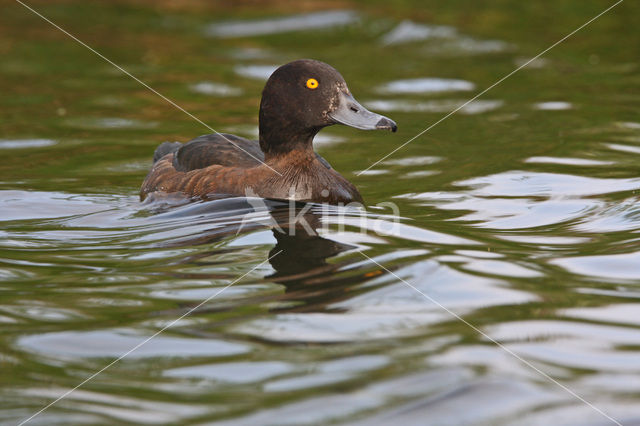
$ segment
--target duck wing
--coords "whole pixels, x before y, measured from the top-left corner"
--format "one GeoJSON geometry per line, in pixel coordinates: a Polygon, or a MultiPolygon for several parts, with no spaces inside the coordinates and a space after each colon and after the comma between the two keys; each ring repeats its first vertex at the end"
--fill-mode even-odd
{"type": "Polygon", "coordinates": [[[178,150],[183,144],[179,142],[164,142],[159,145],[154,152],[153,159],[153,164],[154,164],[166,155],[174,152],[178,150]]]}
{"type": "Polygon", "coordinates": [[[184,172],[205,168],[212,165],[217,165],[247,168],[255,167],[264,161],[264,155],[259,146],[258,141],[250,140],[229,134],[207,134],[194,139],[184,144],[165,142],[156,149],[154,156],[154,162],[170,153],[174,153],[173,166],[177,171],[184,172]]]}

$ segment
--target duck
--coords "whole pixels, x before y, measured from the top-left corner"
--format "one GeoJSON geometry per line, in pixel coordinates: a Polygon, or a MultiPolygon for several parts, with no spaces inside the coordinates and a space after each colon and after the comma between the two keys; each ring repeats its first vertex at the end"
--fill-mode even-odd
{"type": "Polygon", "coordinates": [[[397,130],[397,124],[391,119],[368,110],[354,98],[341,74],[329,64],[312,59],[300,59],[281,66],[274,71],[265,84],[259,107],[259,140],[251,140],[227,133],[217,133],[200,136],[186,143],[164,141],[154,152],[152,167],[141,185],[140,198],[142,202],[151,194],[163,194],[180,193],[188,197],[201,198],[212,196],[238,196],[334,204],[363,203],[363,199],[356,187],[339,173],[322,157],[314,151],[313,140],[320,130],[328,126],[340,124],[363,130],[397,130]]]}

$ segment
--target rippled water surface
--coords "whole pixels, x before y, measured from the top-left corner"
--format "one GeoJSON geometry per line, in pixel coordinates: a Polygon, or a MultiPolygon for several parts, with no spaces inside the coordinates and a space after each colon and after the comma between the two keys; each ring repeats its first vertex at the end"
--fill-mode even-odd
{"type": "Polygon", "coordinates": [[[317,150],[362,191],[368,210],[298,204],[293,211],[313,229],[289,235],[289,211],[285,203],[239,198],[186,202],[172,197],[141,204],[136,195],[157,144],[166,140],[185,140],[210,131],[17,3],[6,3],[0,18],[0,155],[0,424],[18,424],[90,377],[89,381],[30,420],[29,424],[259,424],[452,424],[640,424],[640,41],[638,4],[624,2],[471,103],[467,101],[614,3],[593,0],[532,4],[520,2],[352,2],[211,4],[188,1],[32,2],[40,12],[217,130],[255,138],[259,97],[265,80],[277,65],[305,56],[323,60],[339,69],[360,102],[398,121],[397,134],[330,127],[316,138],[317,150]],[[461,105],[457,112],[383,161],[375,162],[461,105]]]}

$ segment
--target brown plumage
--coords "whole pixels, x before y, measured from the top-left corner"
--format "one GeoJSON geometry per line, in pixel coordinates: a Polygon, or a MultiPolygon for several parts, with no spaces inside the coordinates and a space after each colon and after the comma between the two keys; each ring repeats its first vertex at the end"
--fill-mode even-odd
{"type": "Polygon", "coordinates": [[[140,196],[143,201],[152,192],[179,192],[189,196],[204,196],[212,194],[234,195],[331,203],[363,202],[356,188],[336,171],[321,157],[313,151],[312,139],[325,126],[340,123],[363,129],[396,129],[395,123],[388,118],[369,112],[352,98],[341,75],[329,65],[314,60],[299,60],[282,66],[271,75],[264,89],[259,114],[259,142],[227,134],[204,135],[185,144],[164,142],[154,153],[154,165],[142,184],[140,196]]]}

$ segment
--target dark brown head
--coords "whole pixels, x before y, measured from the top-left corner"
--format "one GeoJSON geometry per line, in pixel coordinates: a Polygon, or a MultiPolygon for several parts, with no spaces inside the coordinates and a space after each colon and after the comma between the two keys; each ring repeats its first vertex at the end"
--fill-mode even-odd
{"type": "Polygon", "coordinates": [[[260,146],[267,156],[276,155],[294,150],[312,150],[312,138],[324,127],[338,123],[361,129],[388,129],[396,132],[397,126],[393,121],[383,116],[370,112],[353,98],[342,76],[332,67],[325,63],[308,59],[291,62],[278,68],[269,78],[263,91],[259,116],[260,146]]]}

